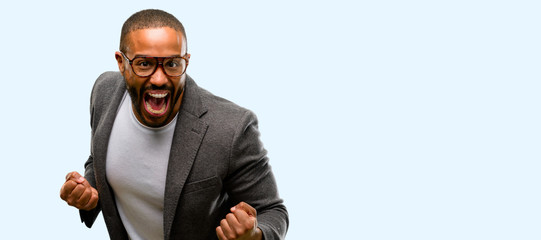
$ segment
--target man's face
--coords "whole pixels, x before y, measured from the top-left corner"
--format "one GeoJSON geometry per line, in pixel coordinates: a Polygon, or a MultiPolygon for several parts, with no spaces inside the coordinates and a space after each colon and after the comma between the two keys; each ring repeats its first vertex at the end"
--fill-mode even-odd
{"type": "MultiPolygon", "coordinates": [[[[172,77],[165,74],[163,66],[158,66],[154,73],[147,77],[141,77],[136,75],[133,70],[128,61],[122,56],[120,52],[116,52],[115,56],[121,72],[125,78],[128,91],[132,100],[132,106],[134,114],[141,123],[151,127],[158,127],[166,125],[173,119],[180,108],[182,91],[184,87],[186,73],[177,77],[172,77]]],[[[124,53],[126,57],[132,60],[136,57],[142,56],[159,57],[184,56],[186,53],[186,42],[182,34],[171,28],[167,27],[156,28],[136,30],[128,34],[128,50],[124,53]]],[[[189,59],[189,53],[186,57],[189,59]]]]}

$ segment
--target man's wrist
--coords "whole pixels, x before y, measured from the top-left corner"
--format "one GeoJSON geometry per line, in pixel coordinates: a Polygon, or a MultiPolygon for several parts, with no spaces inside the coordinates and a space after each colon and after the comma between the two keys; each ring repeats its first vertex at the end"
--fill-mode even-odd
{"type": "Polygon", "coordinates": [[[258,240],[262,240],[263,238],[262,230],[258,227],[256,229],[256,236],[255,234],[256,238],[254,239],[258,240]]]}

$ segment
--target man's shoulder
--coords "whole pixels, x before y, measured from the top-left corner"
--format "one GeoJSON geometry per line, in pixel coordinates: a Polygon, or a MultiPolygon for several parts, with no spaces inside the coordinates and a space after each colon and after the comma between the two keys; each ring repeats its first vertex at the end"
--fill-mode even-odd
{"type": "Polygon", "coordinates": [[[240,105],[221,96],[216,95],[213,93],[195,84],[191,87],[195,87],[198,96],[201,101],[202,105],[205,110],[205,113],[203,117],[209,123],[213,123],[218,124],[223,127],[230,125],[233,127],[242,122],[242,119],[248,115],[255,117],[252,111],[240,105]]]}
{"type": "Polygon", "coordinates": [[[123,81],[123,76],[117,71],[109,71],[101,74],[97,79],[94,84],[94,88],[99,87],[109,88],[119,84],[119,83],[123,81]]]}
{"type": "Polygon", "coordinates": [[[231,114],[236,115],[244,113],[250,110],[241,106],[236,103],[225,98],[217,95],[203,88],[199,87],[199,91],[200,95],[202,101],[210,112],[221,115],[229,115],[231,114]]]}
{"type": "Polygon", "coordinates": [[[93,87],[92,92],[92,96],[99,94],[100,95],[110,95],[114,92],[121,88],[125,85],[123,78],[123,76],[118,72],[113,71],[109,71],[101,74],[96,80],[93,87]]]}
{"type": "Polygon", "coordinates": [[[118,99],[117,95],[121,95],[125,90],[125,84],[123,80],[123,76],[118,72],[109,71],[111,72],[105,72],[100,75],[95,82],[91,92],[91,106],[99,106],[106,105],[114,99],[118,99]]]}

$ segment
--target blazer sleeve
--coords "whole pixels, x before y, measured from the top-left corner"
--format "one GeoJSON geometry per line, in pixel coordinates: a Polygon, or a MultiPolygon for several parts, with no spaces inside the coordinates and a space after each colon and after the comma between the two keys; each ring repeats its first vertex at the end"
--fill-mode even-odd
{"type": "MultiPolygon", "coordinates": [[[[79,210],[81,221],[82,222],[89,228],[91,228],[101,210],[100,201],[98,201],[97,207],[89,211],[83,210],[79,210]]],[[[97,188],[95,179],[94,175],[93,162],[93,158],[91,154],[85,164],[85,177],[92,187],[97,188]]]]}
{"type": "MultiPolygon", "coordinates": [[[[91,139],[93,139],[94,133],[96,129],[97,123],[99,116],[94,116],[100,114],[95,111],[95,102],[97,97],[95,96],[98,91],[97,88],[101,78],[102,80],[106,73],[102,74],[96,81],[91,92],[90,105],[90,123],[92,131],[91,132],[91,139]]],[[[97,207],[89,211],[83,210],[79,210],[80,217],[82,222],[89,228],[92,226],[101,210],[101,201],[98,201],[97,207]]],[[[92,142],[91,145],[91,153],[84,165],[85,169],[85,173],[84,176],[90,184],[93,187],[97,189],[95,176],[94,173],[94,168],[92,142]]]]}
{"type": "Polygon", "coordinates": [[[225,187],[233,201],[238,202],[243,201],[254,207],[257,211],[257,215],[258,227],[263,231],[263,239],[284,239],[289,225],[288,213],[278,193],[277,186],[267,155],[262,143],[259,138],[258,122],[256,116],[251,112],[247,110],[243,116],[233,138],[229,163],[229,173],[228,177],[224,183],[225,187]]]}

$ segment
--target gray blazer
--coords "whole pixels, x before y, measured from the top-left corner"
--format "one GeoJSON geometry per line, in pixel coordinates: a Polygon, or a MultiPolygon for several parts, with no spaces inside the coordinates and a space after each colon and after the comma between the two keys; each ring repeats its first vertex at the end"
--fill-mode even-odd
{"type": "MultiPolygon", "coordinates": [[[[284,239],[289,223],[287,210],[278,195],[276,183],[263,146],[259,139],[257,120],[253,113],[211,93],[197,86],[191,78],[187,75],[185,90],[174,133],[167,173],[164,206],[164,239],[217,239],[215,229],[232,207],[242,200],[251,205],[257,210],[258,227],[262,230],[265,239],[284,239]]],[[[89,183],[97,189],[99,194],[99,205],[92,211],[80,211],[81,220],[90,228],[101,210],[111,239],[129,239],[117,210],[113,192],[106,179],[105,164],[109,138],[119,105],[126,88],[123,76],[117,72],[106,72],[97,79],[92,91],[90,108],[92,133],[91,146],[91,153],[85,165],[85,176],[89,183]]]]}

